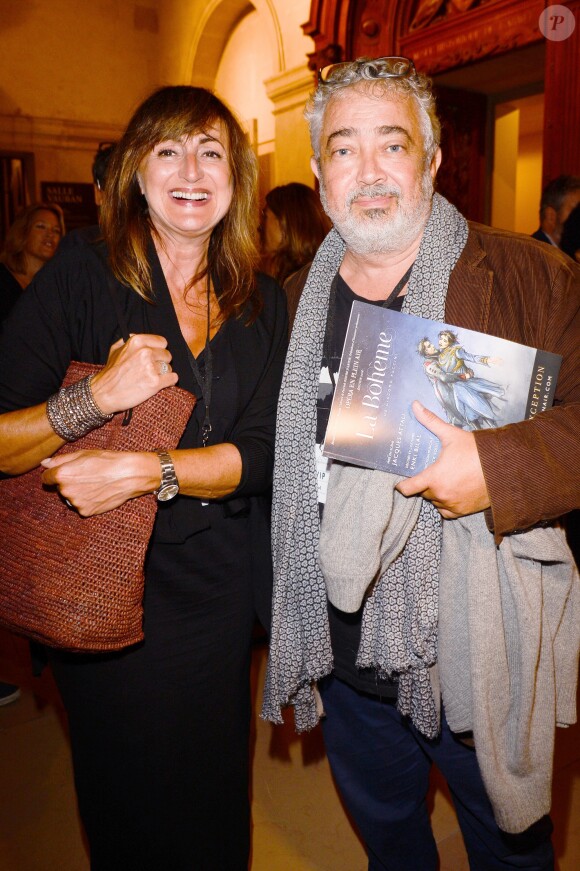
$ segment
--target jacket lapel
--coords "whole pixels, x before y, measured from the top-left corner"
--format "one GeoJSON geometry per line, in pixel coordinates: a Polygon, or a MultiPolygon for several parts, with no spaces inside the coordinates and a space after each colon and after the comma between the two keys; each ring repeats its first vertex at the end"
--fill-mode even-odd
{"type": "Polygon", "coordinates": [[[485,253],[470,231],[464,250],[451,274],[446,300],[445,315],[447,323],[478,331],[486,331],[488,323],[493,282],[493,272],[485,266],[485,253]]]}

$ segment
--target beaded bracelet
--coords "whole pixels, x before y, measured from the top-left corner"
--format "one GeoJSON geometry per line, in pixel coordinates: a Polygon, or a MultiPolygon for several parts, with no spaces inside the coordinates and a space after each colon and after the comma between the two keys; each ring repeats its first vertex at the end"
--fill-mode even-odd
{"type": "Polygon", "coordinates": [[[47,402],[46,411],[49,423],[57,435],[65,441],[74,441],[113,418],[114,413],[104,414],[99,408],[95,402],[91,387],[92,374],[50,396],[47,402]]]}

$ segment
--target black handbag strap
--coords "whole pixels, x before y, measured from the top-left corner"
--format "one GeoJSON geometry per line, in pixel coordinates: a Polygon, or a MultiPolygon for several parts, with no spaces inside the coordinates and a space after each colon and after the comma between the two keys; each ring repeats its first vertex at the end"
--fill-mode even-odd
{"type": "MultiPolygon", "coordinates": [[[[98,258],[105,271],[107,283],[107,287],[118,322],[123,340],[126,344],[130,337],[130,334],[125,314],[122,309],[120,303],[117,290],[118,282],[111,270],[107,261],[104,243],[98,242],[89,246],[94,253],[98,258]]],[[[127,426],[131,422],[133,408],[125,410],[122,426],[127,426]]]]}
{"type": "Polygon", "coordinates": [[[118,283],[111,270],[107,260],[104,242],[98,242],[90,245],[91,249],[98,258],[105,271],[107,282],[107,287],[114,309],[124,342],[128,341],[130,334],[126,318],[119,301],[117,290],[118,283]]]}

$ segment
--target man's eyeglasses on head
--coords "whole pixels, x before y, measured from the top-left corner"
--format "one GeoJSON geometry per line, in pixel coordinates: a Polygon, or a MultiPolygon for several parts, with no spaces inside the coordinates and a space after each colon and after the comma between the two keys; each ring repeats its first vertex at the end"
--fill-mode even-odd
{"type": "Polygon", "coordinates": [[[319,70],[318,77],[320,84],[331,84],[336,81],[340,81],[340,72],[349,67],[362,72],[362,77],[368,79],[393,78],[405,78],[416,74],[415,66],[409,58],[401,57],[381,57],[374,59],[363,59],[354,61],[331,64],[319,70]]]}

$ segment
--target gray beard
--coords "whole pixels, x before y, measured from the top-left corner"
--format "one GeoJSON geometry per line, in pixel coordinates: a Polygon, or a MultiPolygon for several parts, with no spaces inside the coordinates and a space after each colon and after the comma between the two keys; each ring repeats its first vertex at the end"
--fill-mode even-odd
{"type": "Polygon", "coordinates": [[[433,182],[429,171],[425,171],[422,179],[420,192],[416,199],[409,203],[401,200],[401,189],[395,186],[381,185],[359,188],[347,196],[344,210],[339,211],[329,207],[324,181],[320,179],[320,198],[324,209],[349,250],[361,256],[402,252],[412,245],[421,234],[428,220],[433,192],[433,182]],[[388,195],[397,197],[395,214],[381,208],[365,210],[362,214],[355,216],[350,210],[351,203],[360,195],[377,197],[388,195]]]}

